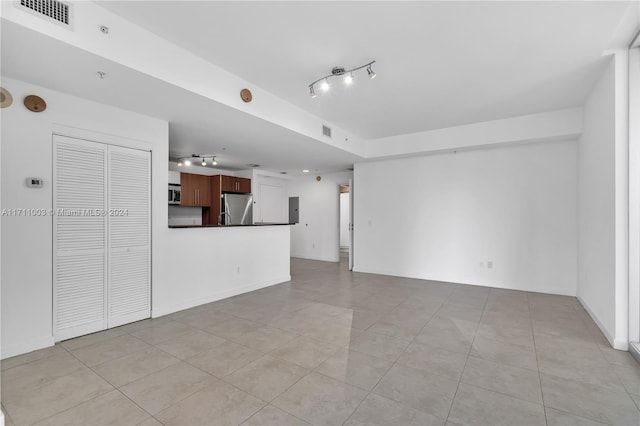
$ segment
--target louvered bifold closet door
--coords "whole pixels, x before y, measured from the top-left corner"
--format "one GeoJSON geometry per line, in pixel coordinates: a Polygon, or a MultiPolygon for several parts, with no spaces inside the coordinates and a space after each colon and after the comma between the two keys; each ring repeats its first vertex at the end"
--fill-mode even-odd
{"type": "Polygon", "coordinates": [[[108,310],[108,327],[113,327],[150,317],[150,268],[151,264],[150,229],[150,152],[109,146],[108,162],[109,174],[109,210],[108,243],[109,251],[108,310]]]}
{"type": "Polygon", "coordinates": [[[106,190],[107,184],[106,171],[106,157],[107,149],[105,145],[54,135],[53,194],[53,291],[54,337],[58,341],[104,329],[106,325],[106,274],[107,270],[106,247],[106,218],[103,213],[107,207],[106,190]]]}

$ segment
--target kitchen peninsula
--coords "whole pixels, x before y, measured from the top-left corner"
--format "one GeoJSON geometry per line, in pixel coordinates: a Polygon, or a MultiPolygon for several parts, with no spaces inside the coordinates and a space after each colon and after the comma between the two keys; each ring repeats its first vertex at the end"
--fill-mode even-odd
{"type": "Polygon", "coordinates": [[[251,171],[231,171],[193,166],[176,170],[175,162],[168,172],[169,195],[168,218],[163,232],[168,242],[170,254],[161,262],[171,266],[163,269],[163,281],[180,284],[164,287],[165,297],[154,305],[153,317],[160,316],[213,301],[284,282],[289,280],[291,226],[288,226],[285,205],[288,201],[283,199],[282,222],[272,223],[278,219],[263,223],[259,208],[259,198],[253,206],[256,210],[251,221],[243,225],[218,225],[223,193],[248,196],[260,191],[260,179],[251,171]]]}

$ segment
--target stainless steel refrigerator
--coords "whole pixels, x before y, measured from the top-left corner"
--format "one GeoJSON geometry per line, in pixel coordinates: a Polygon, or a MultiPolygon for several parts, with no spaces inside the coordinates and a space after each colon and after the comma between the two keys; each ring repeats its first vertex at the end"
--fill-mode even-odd
{"type": "Polygon", "coordinates": [[[252,211],[253,203],[253,198],[252,194],[222,194],[222,201],[220,223],[223,225],[249,225],[253,223],[252,211]]]}

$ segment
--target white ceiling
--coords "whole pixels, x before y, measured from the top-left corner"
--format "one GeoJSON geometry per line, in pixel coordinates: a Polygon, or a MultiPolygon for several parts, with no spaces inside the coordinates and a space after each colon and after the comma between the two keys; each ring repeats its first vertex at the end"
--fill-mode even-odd
{"type": "Polygon", "coordinates": [[[465,2],[321,2],[107,1],[100,5],[276,95],[326,120],[365,138],[375,138],[547,111],[581,105],[602,69],[602,52],[611,46],[611,38],[630,3],[626,1],[465,2]],[[354,67],[375,59],[376,80],[367,80],[364,70],[357,74],[355,84],[347,89],[336,83],[330,93],[310,99],[307,84],[329,73],[332,66],[354,67]]]}
{"type": "MultiPolygon", "coordinates": [[[[225,170],[248,169],[249,163],[257,163],[263,168],[277,172],[286,171],[291,174],[302,174],[302,168],[320,172],[341,171],[351,167],[358,157],[268,122],[110,61],[7,21],[2,21],[1,31],[2,75],[135,112],[169,121],[170,156],[174,158],[194,154],[216,154],[219,166],[225,170]],[[98,78],[96,70],[106,71],[107,75],[104,81],[98,78]]],[[[55,103],[48,102],[48,109],[56,109],[55,103]]]]}

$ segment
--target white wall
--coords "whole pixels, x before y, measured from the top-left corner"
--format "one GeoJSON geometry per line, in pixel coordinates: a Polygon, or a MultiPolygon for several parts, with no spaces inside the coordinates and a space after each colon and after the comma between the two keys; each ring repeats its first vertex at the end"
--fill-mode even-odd
{"type": "Polygon", "coordinates": [[[299,203],[300,223],[292,226],[291,235],[291,256],[295,257],[335,262],[339,261],[339,184],[348,184],[353,172],[339,172],[341,173],[321,174],[321,181],[316,180],[317,174],[310,174],[294,178],[289,183],[289,197],[300,197],[299,203]]]}
{"type": "MultiPolygon", "coordinates": [[[[112,140],[115,136],[146,142],[152,149],[152,315],[157,316],[289,279],[289,226],[216,229],[167,229],[168,211],[166,197],[168,181],[168,125],[165,121],[118,109],[4,77],[1,84],[13,94],[15,104],[0,111],[2,120],[1,191],[0,209],[23,208],[46,209],[52,208],[52,134],[54,127],[68,126],[70,132],[91,134],[95,140],[112,140]],[[32,113],[24,108],[21,101],[27,94],[37,94],[46,100],[48,107],[44,113],[32,113]],[[24,183],[25,177],[43,177],[46,185],[40,189],[28,189],[24,183]]],[[[4,358],[48,346],[53,344],[52,323],[52,217],[20,217],[2,216],[1,303],[1,357],[4,358]]]]}
{"type": "Polygon", "coordinates": [[[621,109],[616,87],[620,78],[616,75],[620,65],[612,55],[603,74],[590,93],[584,107],[584,130],[579,142],[578,157],[579,193],[578,200],[578,298],[599,326],[612,345],[619,349],[626,349],[628,344],[627,327],[627,299],[628,286],[627,265],[627,209],[626,204],[628,195],[627,184],[627,147],[617,128],[621,109]]]}
{"type": "Polygon", "coordinates": [[[592,90],[584,107],[584,130],[579,142],[578,156],[579,194],[578,201],[578,297],[605,330],[611,335],[614,329],[614,289],[613,285],[615,278],[615,234],[614,187],[615,183],[614,142],[615,131],[614,124],[615,113],[614,102],[614,62],[610,61],[604,73],[592,90]]]}
{"type": "Polygon", "coordinates": [[[538,143],[434,155],[408,159],[355,164],[354,219],[355,233],[354,250],[354,270],[443,281],[570,295],[576,293],[576,141],[538,143]],[[494,264],[488,269],[488,261],[494,264]]]}
{"type": "MultiPolygon", "coordinates": [[[[629,236],[630,240],[629,249],[629,341],[640,342],[640,120],[634,119],[629,122],[629,205],[629,236]]],[[[629,117],[640,117],[640,46],[635,46],[629,53],[629,102],[629,117]]],[[[636,44],[640,44],[640,37],[636,40],[636,44]]]]}
{"type": "Polygon", "coordinates": [[[339,206],[340,210],[340,247],[342,248],[350,246],[349,221],[350,223],[350,193],[340,193],[340,202],[339,206]]]}

